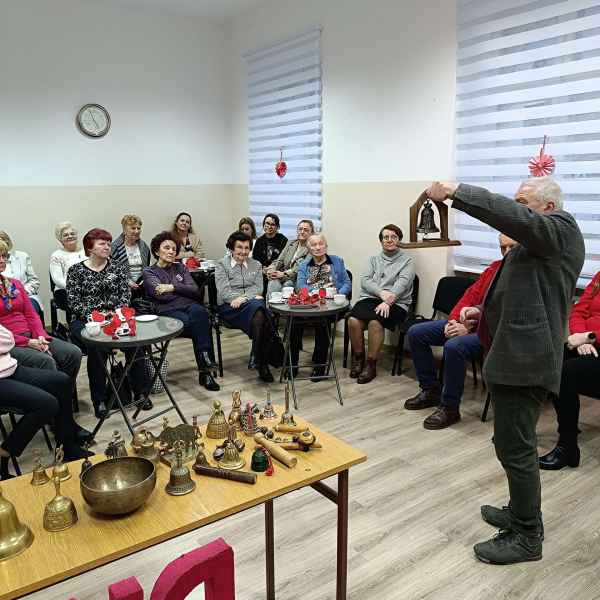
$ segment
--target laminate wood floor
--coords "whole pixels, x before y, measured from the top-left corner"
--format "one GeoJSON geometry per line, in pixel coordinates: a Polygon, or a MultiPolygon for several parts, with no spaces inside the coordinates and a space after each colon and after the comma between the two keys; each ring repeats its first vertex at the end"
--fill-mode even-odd
{"type": "MultiPolygon", "coordinates": [[[[300,415],[369,454],[368,462],[350,470],[350,516],[348,598],[353,600],[450,599],[473,600],[510,598],[529,599],[600,599],[600,579],[597,574],[600,551],[600,515],[597,489],[600,452],[600,402],[582,400],[582,463],[579,468],[542,473],[543,509],[546,533],[543,561],[507,567],[489,566],[475,560],[471,545],[496,533],[480,519],[479,508],[482,503],[501,505],[507,500],[506,480],[491,444],[493,412],[487,423],[479,422],[485,391],[467,378],[460,423],[443,431],[426,431],[421,422],[430,411],[405,411],[402,400],[416,392],[417,386],[409,359],[405,361],[406,374],[391,378],[389,354],[380,361],[379,376],[371,384],[358,386],[340,366],[345,406],[338,405],[333,382],[299,383],[300,415]]],[[[164,566],[178,555],[221,536],[234,548],[238,600],[265,599],[263,509],[256,508],[26,597],[30,600],[62,600],[74,596],[80,600],[107,599],[107,585],[135,574],[149,596],[152,584],[164,566]]],[[[335,598],[336,532],[336,507],[309,488],[275,500],[276,583],[278,599],[325,600],[335,598]]],[[[178,339],[171,345],[169,382],[187,417],[198,414],[202,423],[207,421],[213,400],[218,397],[228,411],[232,390],[243,389],[243,400],[265,401],[265,388],[246,367],[249,349],[248,339],[238,332],[226,331],[223,340],[225,371],[218,394],[199,389],[190,341],[178,339]]],[[[540,452],[552,448],[556,439],[554,409],[548,404],[538,427],[540,452]]],[[[81,411],[78,420],[90,429],[93,425],[84,364],[79,382],[81,411]]],[[[116,414],[105,425],[93,450],[102,452],[114,428],[130,439],[122,419],[116,414]]],[[[271,386],[273,401],[282,403],[282,387],[277,383],[271,386]]],[[[21,462],[24,469],[31,468],[31,446],[21,462]]],[[[161,396],[154,397],[155,407],[165,403],[161,396]]],[[[41,436],[34,444],[45,449],[41,436]]],[[[160,431],[160,419],[150,426],[160,431]]],[[[204,598],[199,590],[190,598],[204,598]]]]}

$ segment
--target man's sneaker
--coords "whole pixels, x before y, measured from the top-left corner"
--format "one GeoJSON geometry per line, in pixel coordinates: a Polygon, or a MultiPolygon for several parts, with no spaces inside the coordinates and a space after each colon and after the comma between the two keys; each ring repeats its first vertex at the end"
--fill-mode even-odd
{"type": "Polygon", "coordinates": [[[416,395],[406,400],[403,407],[408,410],[418,410],[438,406],[440,402],[441,392],[440,387],[436,387],[426,390],[421,389],[416,395]]]}
{"type": "MultiPolygon", "coordinates": [[[[511,527],[511,521],[510,508],[506,506],[499,508],[489,505],[482,505],[480,510],[482,518],[485,522],[500,530],[509,530],[511,527]]],[[[541,541],[544,541],[544,528],[543,523],[540,518],[540,532],[541,541]]]]}
{"type": "Polygon", "coordinates": [[[524,562],[542,560],[542,542],[540,536],[530,537],[524,535],[520,533],[508,530],[501,530],[498,534],[488,541],[476,544],[474,547],[475,556],[481,561],[486,563],[504,565],[524,562]]]}

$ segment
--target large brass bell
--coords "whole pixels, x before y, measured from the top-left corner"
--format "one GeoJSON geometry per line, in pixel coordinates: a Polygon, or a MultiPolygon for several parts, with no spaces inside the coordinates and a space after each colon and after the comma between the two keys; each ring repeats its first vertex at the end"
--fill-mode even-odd
{"type": "Polygon", "coordinates": [[[177,496],[187,494],[193,491],[196,487],[196,482],[192,480],[190,471],[188,467],[182,463],[182,457],[184,445],[184,441],[178,440],[174,445],[175,454],[176,460],[170,471],[170,479],[164,490],[169,494],[177,496]]]}
{"type": "Polygon", "coordinates": [[[46,505],[44,513],[43,525],[46,530],[52,532],[57,532],[68,528],[74,525],[78,519],[77,511],[73,502],[70,498],[61,495],[60,484],[60,480],[58,476],[54,476],[53,480],[55,487],[55,497],[46,505]]]}
{"type": "Polygon", "coordinates": [[[34,540],[34,536],[28,526],[20,522],[13,504],[4,497],[0,488],[0,561],[19,554],[28,548],[34,540]]]}
{"type": "Polygon", "coordinates": [[[220,401],[215,400],[213,404],[213,413],[208,422],[206,430],[206,437],[213,439],[225,439],[228,435],[228,425],[223,410],[222,410],[220,401]]]}
{"type": "Polygon", "coordinates": [[[435,223],[435,219],[434,212],[432,206],[431,200],[428,199],[424,204],[421,211],[420,220],[416,230],[418,234],[419,233],[425,234],[436,233],[440,231],[435,223]]]}
{"type": "Polygon", "coordinates": [[[245,464],[245,459],[240,456],[240,453],[236,444],[236,431],[234,426],[231,423],[229,426],[228,439],[225,441],[223,457],[218,462],[219,467],[228,470],[234,470],[241,469],[245,464]]]}
{"type": "Polygon", "coordinates": [[[69,470],[68,464],[64,464],[64,451],[62,445],[61,445],[56,448],[55,453],[55,463],[52,472],[52,478],[57,477],[63,482],[71,478],[71,474],[69,470]]]}

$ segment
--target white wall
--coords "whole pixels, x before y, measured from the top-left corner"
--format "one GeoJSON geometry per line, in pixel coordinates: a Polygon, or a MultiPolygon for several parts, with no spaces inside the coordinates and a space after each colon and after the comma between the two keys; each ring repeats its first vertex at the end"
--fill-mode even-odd
{"type": "Polygon", "coordinates": [[[358,0],[329,1],[317,0],[269,0],[259,9],[234,21],[233,49],[231,55],[232,83],[235,120],[232,129],[233,163],[236,181],[247,182],[247,144],[244,52],[285,39],[317,25],[322,27],[324,166],[324,182],[425,180],[435,178],[449,178],[452,172],[456,41],[455,36],[455,3],[448,0],[358,0]]]}
{"type": "Polygon", "coordinates": [[[103,1],[85,2],[78,0],[20,0],[3,2],[0,20],[1,91],[0,96],[0,185],[184,185],[229,182],[226,165],[229,141],[228,137],[227,82],[224,76],[228,40],[221,25],[194,18],[164,16],[126,9],[103,1]],[[111,114],[112,126],[106,137],[98,141],[81,135],[75,125],[75,116],[79,108],[87,102],[96,102],[106,107],[111,114]]]}

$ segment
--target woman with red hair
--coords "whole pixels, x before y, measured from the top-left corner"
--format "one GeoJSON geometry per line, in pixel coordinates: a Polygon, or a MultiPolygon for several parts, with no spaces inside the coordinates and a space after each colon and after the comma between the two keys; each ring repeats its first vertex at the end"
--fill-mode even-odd
{"type": "MultiPolygon", "coordinates": [[[[84,261],[73,265],[68,271],[66,288],[69,307],[73,313],[74,319],[70,327],[71,333],[81,346],[86,345],[81,334],[93,310],[107,313],[129,304],[130,300],[129,274],[127,266],[122,263],[110,260],[112,236],[108,231],[94,227],[83,237],[84,252],[88,258],[84,261]]],[[[87,367],[91,398],[97,418],[102,417],[106,412],[107,381],[104,366],[108,356],[107,352],[89,346],[88,350],[87,367]]],[[[147,382],[141,361],[134,361],[129,374],[135,402],[148,395],[147,382]]],[[[152,408],[151,400],[147,400],[143,405],[144,410],[152,408]]],[[[133,350],[124,352],[128,358],[133,350]]]]}
{"type": "Polygon", "coordinates": [[[580,464],[580,451],[577,441],[579,432],[578,425],[580,407],[579,394],[600,398],[600,359],[598,355],[600,336],[600,271],[595,276],[573,308],[569,321],[569,334],[562,372],[559,396],[553,396],[554,407],[557,413],[559,438],[556,447],[549,453],[539,458],[540,469],[557,470],[567,466],[575,468],[580,464]]]}

